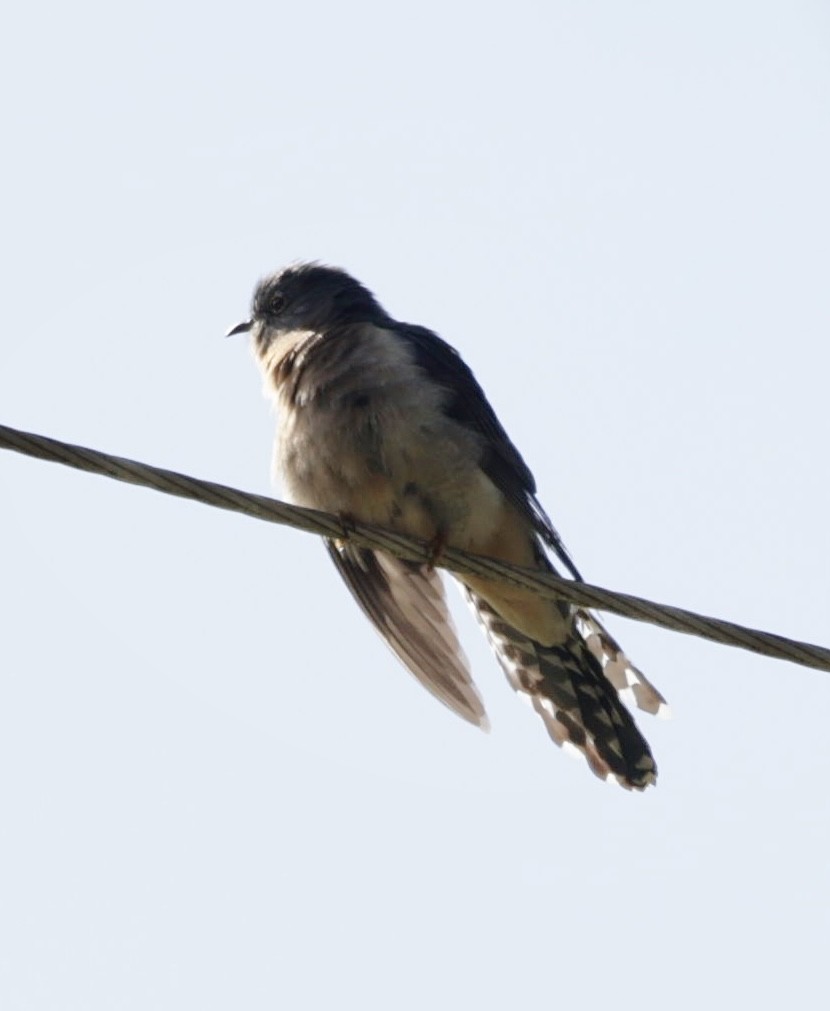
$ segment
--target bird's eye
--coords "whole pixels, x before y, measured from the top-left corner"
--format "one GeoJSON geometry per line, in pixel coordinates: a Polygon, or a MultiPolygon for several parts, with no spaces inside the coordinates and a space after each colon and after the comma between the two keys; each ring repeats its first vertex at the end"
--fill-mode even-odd
{"type": "Polygon", "coordinates": [[[286,302],[285,296],[281,294],[275,294],[270,300],[268,306],[270,313],[274,315],[278,315],[284,309],[286,302]]]}

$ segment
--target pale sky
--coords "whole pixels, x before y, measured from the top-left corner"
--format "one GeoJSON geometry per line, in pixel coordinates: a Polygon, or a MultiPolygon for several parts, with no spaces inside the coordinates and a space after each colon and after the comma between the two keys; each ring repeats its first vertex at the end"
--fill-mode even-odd
{"type": "MultiPolygon", "coordinates": [[[[318,258],[354,272],[396,317],[432,327],[464,354],[536,476],[544,503],[588,581],[826,645],[830,643],[828,400],[830,301],[830,8],[819,2],[417,4],[145,4],[135,9],[80,2],[14,8],[2,36],[4,338],[0,344],[0,422],[267,494],[273,421],[246,343],[221,337],[246,312],[257,277],[297,258],[318,258]]],[[[6,1011],[270,1008],[455,1009],[825,1007],[830,908],[830,676],[616,618],[609,625],[673,706],[671,722],[637,716],[661,768],[658,788],[636,796],[602,783],[551,743],[537,718],[514,696],[455,588],[449,595],[493,725],[485,736],[436,703],[403,669],[361,616],[315,538],[0,451],[0,608],[0,1006],[6,1011]]]]}

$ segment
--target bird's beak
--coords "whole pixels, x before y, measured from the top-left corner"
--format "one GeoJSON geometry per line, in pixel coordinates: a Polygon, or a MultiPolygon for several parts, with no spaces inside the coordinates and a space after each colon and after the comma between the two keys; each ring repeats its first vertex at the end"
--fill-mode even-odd
{"type": "Polygon", "coordinates": [[[234,326],[226,332],[225,337],[229,337],[250,331],[253,325],[253,320],[246,320],[234,326]]]}

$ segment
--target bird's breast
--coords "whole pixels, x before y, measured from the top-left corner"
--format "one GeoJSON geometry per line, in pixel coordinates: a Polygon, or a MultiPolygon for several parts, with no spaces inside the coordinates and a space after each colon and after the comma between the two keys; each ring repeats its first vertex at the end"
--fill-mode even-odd
{"type": "Polygon", "coordinates": [[[287,493],[296,503],[388,527],[428,540],[440,536],[461,548],[486,539],[498,523],[504,499],[479,466],[483,448],[481,437],[448,417],[443,409],[448,395],[418,367],[407,344],[383,329],[366,326],[349,344],[322,341],[305,348],[301,342],[292,342],[289,361],[273,362],[268,373],[278,406],[279,428],[274,461],[287,493]]]}

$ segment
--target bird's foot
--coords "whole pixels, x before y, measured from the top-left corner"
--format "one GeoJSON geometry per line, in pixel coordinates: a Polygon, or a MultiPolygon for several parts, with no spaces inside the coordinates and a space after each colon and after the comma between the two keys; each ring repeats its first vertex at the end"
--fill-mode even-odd
{"type": "Polygon", "coordinates": [[[434,570],[440,561],[447,544],[447,534],[445,530],[439,530],[438,532],[429,543],[427,565],[429,571],[434,570]]]}
{"type": "Polygon", "coordinates": [[[341,526],[341,532],[339,537],[335,539],[335,543],[339,546],[344,545],[349,542],[351,538],[351,534],[355,532],[356,528],[356,520],[352,514],[338,511],[337,516],[341,526]]]}

